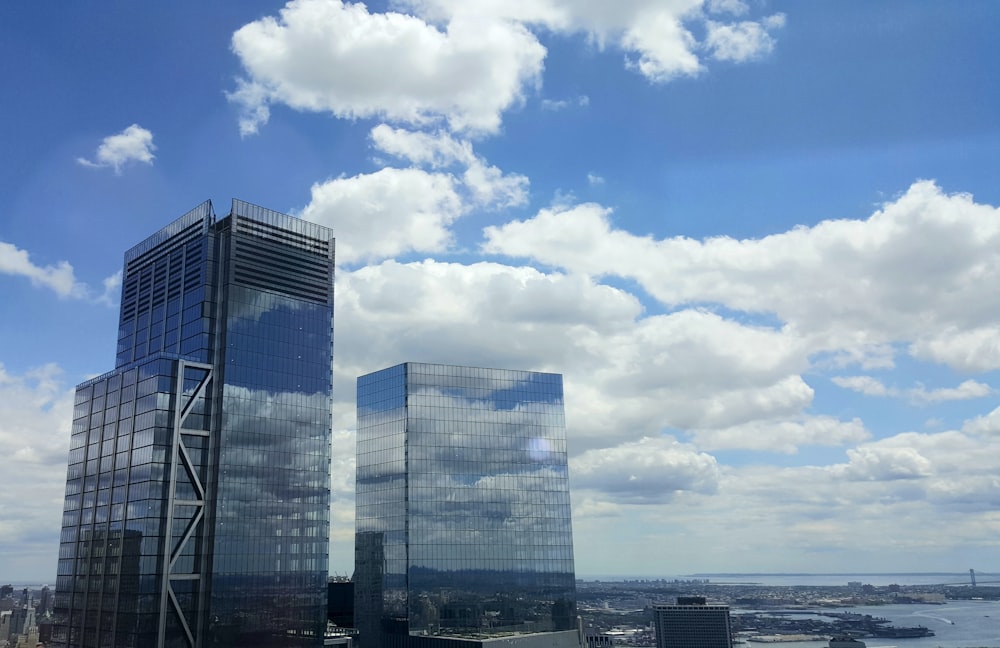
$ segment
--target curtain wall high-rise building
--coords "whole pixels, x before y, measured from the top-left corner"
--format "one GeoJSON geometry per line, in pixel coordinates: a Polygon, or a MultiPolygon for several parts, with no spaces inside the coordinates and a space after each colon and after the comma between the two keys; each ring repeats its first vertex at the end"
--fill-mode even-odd
{"type": "Polygon", "coordinates": [[[732,634],[728,606],[720,604],[709,604],[704,597],[678,597],[676,604],[654,604],[654,618],[657,648],[732,648],[732,634]]]}
{"type": "Polygon", "coordinates": [[[358,378],[358,405],[355,615],[362,648],[392,648],[479,645],[482,640],[506,636],[507,645],[579,646],[562,383],[558,374],[413,363],[406,363],[358,378]]]}
{"type": "Polygon", "coordinates": [[[334,240],[329,229],[234,199],[230,215],[217,219],[208,201],[125,253],[116,369],[77,386],[54,606],[53,645],[78,648],[323,646],[328,562],[334,240]]]}

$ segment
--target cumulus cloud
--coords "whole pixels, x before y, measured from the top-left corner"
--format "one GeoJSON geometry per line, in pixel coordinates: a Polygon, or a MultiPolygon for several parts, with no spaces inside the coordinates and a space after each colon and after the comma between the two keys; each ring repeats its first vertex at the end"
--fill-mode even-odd
{"type": "Polygon", "coordinates": [[[473,152],[472,143],[467,139],[457,139],[442,130],[432,133],[406,130],[381,124],[372,129],[371,138],[374,146],[379,150],[417,165],[438,169],[458,167],[464,169],[460,177],[471,207],[502,208],[524,204],[527,200],[528,177],[518,174],[504,174],[501,170],[473,152]]]}
{"type": "Polygon", "coordinates": [[[152,165],[156,148],[153,142],[153,133],[137,124],[132,124],[119,133],[105,137],[96,152],[94,160],[90,160],[81,157],[77,159],[78,163],[85,166],[96,168],[109,167],[113,168],[116,174],[120,174],[123,166],[131,162],[139,162],[152,165]]]}
{"type": "MultiPolygon", "coordinates": [[[[910,353],[918,358],[946,364],[963,371],[982,372],[1000,367],[1000,326],[988,324],[967,328],[953,324],[936,332],[932,332],[910,345],[910,353]]],[[[969,310],[975,310],[975,304],[968,304],[969,310]]]]}
{"type": "Polygon", "coordinates": [[[540,104],[542,109],[546,111],[556,112],[573,107],[584,107],[588,106],[590,101],[588,95],[580,95],[573,99],[543,99],[540,104]]]}
{"type": "Polygon", "coordinates": [[[988,435],[1000,433],[1000,406],[987,414],[967,420],[963,425],[962,431],[968,434],[975,435],[988,435]]]}
{"type": "Polygon", "coordinates": [[[681,16],[671,12],[657,11],[654,7],[649,7],[637,17],[635,21],[627,26],[621,36],[621,46],[628,52],[635,52],[639,57],[627,59],[628,66],[654,82],[665,82],[680,76],[696,76],[703,71],[703,67],[696,53],[697,42],[692,33],[685,27],[681,16]]]}
{"type": "Polygon", "coordinates": [[[926,389],[922,386],[909,390],[908,394],[910,398],[918,402],[934,403],[948,401],[973,399],[987,396],[993,393],[993,389],[989,385],[973,380],[967,380],[953,388],[926,389]]]}
{"type": "Polygon", "coordinates": [[[664,82],[680,76],[695,76],[705,69],[697,53],[704,48],[716,53],[715,58],[726,58],[717,53],[734,54],[727,59],[741,62],[756,58],[770,51],[774,43],[768,32],[784,23],[780,14],[755,21],[745,20],[732,25],[709,20],[706,13],[744,15],[750,7],[737,0],[687,0],[669,3],[647,0],[611,5],[599,3],[582,3],[569,0],[546,0],[531,2],[509,2],[491,1],[476,3],[475,8],[459,0],[408,0],[404,5],[433,20],[442,21],[454,16],[473,12],[496,19],[516,21],[560,33],[583,33],[600,48],[615,47],[625,51],[627,63],[652,82],[664,82]],[[692,31],[692,26],[713,26],[705,43],[699,43],[692,31]]]}
{"type": "Polygon", "coordinates": [[[506,174],[474,153],[471,142],[466,139],[458,140],[443,132],[427,133],[394,128],[382,123],[373,129],[371,135],[374,145],[380,150],[418,165],[425,165],[437,169],[457,166],[464,167],[461,180],[472,205],[489,208],[503,208],[524,204],[527,200],[528,178],[520,174],[506,174]]]}
{"type": "Polygon", "coordinates": [[[334,179],[312,185],[310,202],[299,214],[302,218],[333,228],[338,238],[337,252],[338,263],[349,264],[364,260],[387,258],[408,252],[438,252],[446,250],[453,240],[448,227],[463,211],[462,201],[456,190],[456,180],[449,174],[431,173],[415,168],[399,169],[386,167],[374,173],[334,179]]]}
{"type": "Polygon", "coordinates": [[[35,264],[31,259],[29,252],[9,243],[0,241],[0,274],[25,277],[30,281],[32,285],[49,289],[56,293],[61,298],[81,299],[110,306],[117,306],[121,282],[121,271],[103,279],[102,290],[98,293],[76,278],[74,269],[68,261],[42,266],[35,264]]]}
{"type": "Polygon", "coordinates": [[[363,363],[369,369],[353,374],[359,375],[399,358],[422,360],[430,356],[442,362],[498,364],[539,369],[562,363],[587,366],[600,346],[588,351],[585,341],[627,330],[642,310],[637,299],[626,292],[579,277],[544,273],[529,267],[516,267],[490,263],[460,264],[427,260],[416,263],[385,262],[337,274],[338,319],[344,323],[339,339],[352,351],[337,355],[339,360],[363,363]],[[566,330],[579,331],[580,338],[567,339],[566,330]]]}
{"type": "Polygon", "coordinates": [[[3,558],[10,578],[19,573],[25,578],[33,578],[40,574],[53,574],[58,546],[59,522],[62,505],[73,401],[72,393],[64,387],[61,369],[51,364],[31,369],[21,374],[10,373],[0,363],[0,473],[5,477],[5,486],[0,492],[0,508],[3,512],[4,523],[0,527],[0,545],[5,547],[3,558]]]}
{"type": "Polygon", "coordinates": [[[833,383],[843,388],[870,396],[887,396],[892,395],[892,391],[888,388],[880,381],[870,376],[836,376],[831,379],[833,383]]]}
{"type": "Polygon", "coordinates": [[[956,387],[950,388],[928,389],[922,385],[905,390],[887,386],[880,381],[870,376],[836,376],[831,379],[836,385],[868,396],[905,398],[917,404],[926,404],[958,400],[964,400],[984,397],[993,393],[993,389],[988,385],[974,380],[966,380],[956,387]]]}
{"type": "Polygon", "coordinates": [[[749,11],[748,5],[742,0],[709,0],[707,4],[707,9],[712,12],[717,13],[729,13],[735,15],[743,15],[749,11]]]}
{"type": "MultiPolygon", "coordinates": [[[[996,537],[987,517],[1000,496],[994,469],[1000,459],[1000,414],[969,420],[961,431],[901,434],[874,441],[861,420],[808,414],[814,393],[802,376],[810,367],[811,338],[790,326],[753,326],[738,318],[690,307],[663,314],[646,314],[636,296],[599,282],[594,273],[549,271],[494,263],[461,264],[427,260],[417,263],[386,262],[338,274],[338,411],[352,409],[354,376],[406,359],[554,370],[564,374],[576,532],[597,534],[611,516],[627,532],[626,551],[640,551],[670,542],[690,564],[705,564],[692,547],[712,546],[714,567],[738,569],[750,549],[770,556],[775,546],[793,548],[804,557],[798,566],[776,558],[772,570],[805,569],[818,554],[848,556],[872,568],[891,563],[899,553],[931,559],[947,545],[970,549],[996,537]],[[737,449],[789,453],[811,446],[846,446],[842,464],[796,467],[722,466],[709,452],[737,449]],[[898,531],[888,546],[871,547],[856,532],[889,519],[898,531]],[[955,533],[946,541],[920,534],[928,518],[943,519],[955,533]],[[662,435],[663,429],[680,439],[687,433],[688,445],[662,435]],[[670,500],[669,510],[648,504],[670,500]]],[[[981,391],[976,381],[954,387],[899,389],[869,376],[841,376],[868,379],[909,399],[921,389],[931,398],[981,391]]],[[[610,550],[597,540],[589,551],[610,550]]],[[[569,226],[564,232],[571,240],[577,230],[569,226]]]]}
{"type": "Polygon", "coordinates": [[[28,278],[33,285],[49,288],[61,297],[74,297],[78,298],[86,296],[87,290],[85,285],[76,280],[73,267],[66,261],[61,261],[55,265],[39,266],[32,262],[27,251],[18,248],[12,244],[0,241],[0,273],[28,278]]]}
{"type": "Polygon", "coordinates": [[[855,444],[866,440],[871,436],[859,418],[844,421],[828,416],[813,416],[795,420],[758,420],[721,429],[695,429],[690,431],[694,445],[703,450],[759,450],[795,454],[801,446],[833,446],[855,444]]]}
{"type": "Polygon", "coordinates": [[[338,237],[338,262],[344,264],[385,259],[412,252],[429,253],[447,251],[453,242],[451,227],[454,221],[474,209],[499,209],[524,204],[527,200],[528,178],[519,174],[507,174],[474,153],[470,140],[457,138],[444,131],[420,132],[379,124],[372,129],[370,136],[374,149],[415,165],[406,168],[384,167],[376,172],[332,179],[313,185],[311,201],[299,212],[303,218],[333,227],[338,237]]]}
{"type": "Polygon", "coordinates": [[[707,21],[707,35],[705,44],[714,59],[741,63],[757,59],[771,53],[776,43],[770,32],[784,26],[785,20],[784,14],[775,14],[759,22],[747,21],[731,24],[723,24],[713,21],[707,21]]]}
{"type": "Polygon", "coordinates": [[[475,204],[493,208],[503,208],[524,205],[527,201],[527,188],[529,183],[527,177],[519,174],[504,174],[498,167],[485,164],[482,160],[477,159],[467,168],[462,177],[465,186],[469,191],[475,204]]]}
{"type": "Polygon", "coordinates": [[[914,560],[946,570],[952,555],[987,556],[997,533],[996,509],[1000,502],[1000,481],[994,476],[1000,455],[1000,436],[979,437],[955,430],[936,433],[907,432],[863,444],[847,454],[848,462],[829,466],[720,465],[715,492],[677,491],[667,507],[645,506],[599,490],[584,491],[574,517],[575,532],[595,537],[576,556],[581,565],[593,561],[629,569],[629,561],[613,558],[621,554],[652,552],[668,543],[677,565],[706,565],[705,569],[738,571],[745,568],[748,553],[759,557],[756,568],[765,571],[809,570],[820,558],[869,570],[912,569],[914,560]],[[884,527],[889,522],[894,531],[875,544],[857,529],[884,527]],[[614,511],[617,534],[603,543],[601,531],[614,511]],[[928,518],[936,520],[949,534],[926,534],[928,518]],[[704,547],[712,547],[710,564],[704,559],[704,547]]]}
{"type": "MultiPolygon", "coordinates": [[[[376,118],[419,126],[443,124],[452,131],[481,134],[497,132],[504,112],[523,102],[529,90],[539,85],[546,51],[531,29],[567,34],[583,34],[600,48],[615,47],[625,51],[626,64],[653,82],[664,82],[680,76],[696,76],[705,69],[698,52],[705,50],[715,59],[742,62],[758,59],[774,49],[773,31],[783,24],[782,14],[730,24],[706,18],[707,13],[743,15],[748,9],[742,2],[689,0],[667,4],[653,0],[608,5],[557,0],[470,3],[453,0],[402,0],[393,5],[401,11],[371,12],[362,4],[331,0],[291,0],[278,13],[243,26],[233,34],[232,47],[246,72],[228,98],[240,107],[240,133],[250,136],[270,119],[270,104],[281,103],[297,110],[328,112],[340,118],[376,118]],[[699,44],[690,26],[706,27],[707,38],[699,44]]],[[[570,100],[542,100],[542,109],[558,111],[575,103],[570,100]]],[[[576,105],[586,105],[587,97],[577,97],[576,105]]]]}
{"type": "Polygon", "coordinates": [[[879,481],[925,477],[931,474],[931,462],[914,448],[870,446],[847,450],[849,463],[839,472],[848,479],[879,481]]]}
{"type": "Polygon", "coordinates": [[[612,448],[588,451],[571,460],[571,477],[574,488],[602,491],[614,499],[635,503],[659,503],[669,500],[677,491],[694,491],[702,493],[714,493],[718,487],[719,471],[715,458],[710,455],[698,452],[667,437],[651,438],[647,437],[612,448]]]}
{"type": "Polygon", "coordinates": [[[476,159],[471,142],[467,139],[458,139],[443,131],[429,132],[422,132],[393,127],[386,124],[380,124],[371,129],[370,137],[376,149],[418,165],[426,165],[436,169],[450,167],[456,164],[471,165],[476,159]]]}
{"type": "Polygon", "coordinates": [[[812,353],[835,352],[864,357],[865,349],[882,348],[893,342],[908,342],[911,353],[962,369],[975,368],[981,370],[1000,368],[1000,345],[993,321],[1000,306],[1000,295],[989,288],[1000,280],[1000,209],[977,203],[967,194],[946,194],[932,181],[920,181],[865,220],[830,220],[757,239],[736,240],[725,236],[699,240],[681,237],[661,239],[637,236],[614,227],[609,209],[595,203],[541,210],[534,218],[486,228],[484,252],[531,259],[556,267],[597,276],[612,275],[636,280],[645,290],[664,304],[716,303],[737,311],[773,314],[810,343],[812,353]]]}
{"type": "Polygon", "coordinates": [[[268,119],[267,105],[278,101],[298,110],[329,112],[343,118],[375,117],[422,125],[444,121],[453,131],[496,132],[503,111],[523,100],[525,87],[537,84],[546,50],[524,26],[513,22],[479,19],[473,16],[454,17],[441,29],[418,17],[394,12],[370,13],[363,4],[344,3],[338,0],[292,0],[274,17],[267,17],[243,26],[233,35],[232,46],[248,75],[229,98],[241,106],[241,132],[251,134],[268,119]]]}
{"type": "MultiPolygon", "coordinates": [[[[812,402],[813,390],[799,375],[809,365],[799,341],[784,332],[741,324],[707,311],[684,311],[646,317],[636,296],[579,274],[546,273],[533,268],[490,263],[463,264],[426,260],[415,264],[389,261],[337,274],[338,322],[337,392],[349,410],[352,406],[354,377],[404,359],[557,371],[565,375],[568,425],[573,453],[632,441],[668,430],[729,428],[756,420],[796,420],[812,402]]],[[[819,433],[811,437],[803,433],[797,441],[816,444],[819,433]]],[[[788,436],[782,440],[783,447],[796,441],[788,436]]]]}
{"type": "Polygon", "coordinates": [[[96,299],[97,302],[113,307],[117,307],[120,296],[120,292],[122,280],[122,269],[107,277],[102,281],[103,291],[96,299]]]}

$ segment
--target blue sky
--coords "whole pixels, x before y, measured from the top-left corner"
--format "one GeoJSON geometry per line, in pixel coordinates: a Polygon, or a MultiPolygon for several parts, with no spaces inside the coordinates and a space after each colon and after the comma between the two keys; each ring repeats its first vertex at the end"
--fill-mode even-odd
{"type": "Polygon", "coordinates": [[[995,44],[1000,8],[995,2],[794,3],[765,0],[494,1],[402,0],[362,5],[310,0],[300,2],[3,4],[0,8],[0,72],[5,89],[0,127],[0,443],[0,579],[54,579],[73,385],[114,366],[119,268],[125,250],[208,197],[224,215],[233,196],[330,225],[338,236],[331,571],[350,574],[353,554],[354,377],[407,359],[552,371],[564,373],[578,574],[797,571],[988,570],[1000,528],[1000,324],[1000,184],[1000,58],[995,44]]]}

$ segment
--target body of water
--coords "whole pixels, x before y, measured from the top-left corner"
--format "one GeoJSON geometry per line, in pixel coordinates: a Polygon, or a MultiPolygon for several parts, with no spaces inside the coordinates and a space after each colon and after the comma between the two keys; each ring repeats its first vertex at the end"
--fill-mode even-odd
{"type": "MultiPolygon", "coordinates": [[[[858,581],[876,586],[883,586],[892,584],[905,585],[970,585],[970,575],[967,571],[958,573],[950,572],[909,573],[803,574],[729,573],[698,574],[676,577],[681,579],[692,578],[707,578],[712,584],[739,583],[751,583],[769,586],[844,586],[851,581],[858,581]]],[[[1000,584],[1000,575],[976,572],[977,584],[1000,584]]]]}
{"type": "MultiPolygon", "coordinates": [[[[748,583],[773,586],[845,586],[850,581],[856,581],[877,586],[883,586],[892,584],[907,585],[931,585],[935,584],[964,585],[970,584],[970,573],[966,572],[889,573],[703,573],[663,576],[583,575],[579,577],[585,580],[615,581],[664,579],[671,580],[707,579],[712,584],[748,583]]],[[[977,584],[1000,584],[1000,574],[992,574],[976,572],[977,584]]]]}
{"type": "MultiPolygon", "coordinates": [[[[898,648],[1000,648],[1000,601],[951,601],[942,605],[910,605],[898,604],[879,606],[860,606],[848,608],[834,608],[829,611],[858,613],[886,618],[896,627],[924,626],[933,631],[936,636],[907,639],[871,638],[861,639],[871,648],[894,646],[898,648]]],[[[825,648],[827,641],[812,641],[769,644],[751,642],[740,646],[744,648],[825,648]]],[[[734,608],[733,613],[738,614],[740,609],[734,608]]]]}

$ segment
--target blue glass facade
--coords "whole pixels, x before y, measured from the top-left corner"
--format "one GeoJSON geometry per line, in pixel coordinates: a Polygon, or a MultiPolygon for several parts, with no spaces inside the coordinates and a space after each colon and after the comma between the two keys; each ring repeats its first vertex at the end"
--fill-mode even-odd
{"type": "Polygon", "coordinates": [[[54,645],[77,647],[322,646],[325,626],[328,542],[334,237],[328,229],[236,200],[229,216],[218,220],[206,202],[126,253],[116,369],[77,387],[55,602],[54,645]]]}
{"type": "Polygon", "coordinates": [[[575,586],[562,383],[561,375],[523,371],[408,363],[359,377],[357,390],[358,428],[355,593],[356,621],[364,648],[416,645],[434,638],[475,638],[569,630],[576,626],[575,586]]]}

